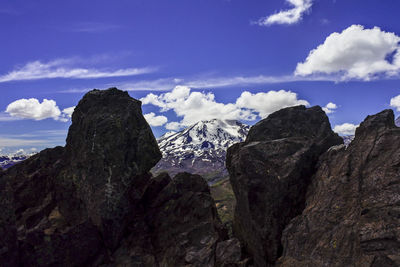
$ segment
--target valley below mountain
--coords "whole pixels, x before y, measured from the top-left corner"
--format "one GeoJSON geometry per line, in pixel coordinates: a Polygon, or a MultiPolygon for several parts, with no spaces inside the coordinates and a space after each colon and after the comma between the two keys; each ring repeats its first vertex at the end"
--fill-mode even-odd
{"type": "Polygon", "coordinates": [[[395,126],[393,110],[386,110],[366,118],[357,129],[353,141],[345,146],[342,138],[332,131],[329,119],[321,107],[294,106],[277,111],[250,127],[235,121],[212,120],[199,122],[180,132],[165,135],[157,141],[142,113],[141,102],[114,87],[107,90],[91,90],[80,100],[74,111],[65,147],[46,149],[0,172],[0,266],[143,266],[147,267],[204,266],[242,267],[299,266],[400,266],[400,128],[395,126]]]}

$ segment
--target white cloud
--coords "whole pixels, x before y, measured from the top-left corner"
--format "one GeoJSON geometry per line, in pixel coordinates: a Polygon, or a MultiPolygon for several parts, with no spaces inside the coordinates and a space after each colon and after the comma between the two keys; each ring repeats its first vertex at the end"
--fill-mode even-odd
{"type": "Polygon", "coordinates": [[[302,76],[316,74],[340,75],[342,80],[354,79],[358,79],[367,81],[376,78],[379,74],[387,76],[393,76],[399,74],[400,68],[400,53],[399,47],[400,37],[393,33],[383,31],[378,27],[367,29],[360,25],[353,25],[339,33],[335,32],[328,36],[323,44],[319,45],[316,49],[312,50],[304,62],[297,65],[295,74],[302,76]]]}
{"type": "Polygon", "coordinates": [[[57,120],[61,114],[61,112],[59,108],[54,100],[43,99],[41,104],[36,98],[32,98],[28,99],[20,99],[13,102],[8,105],[5,111],[11,115],[11,116],[21,118],[28,119],[41,120],[45,119],[50,118],[57,120]]]}
{"type": "Polygon", "coordinates": [[[171,123],[167,123],[165,127],[167,130],[176,131],[180,130],[182,127],[182,125],[178,122],[169,122],[171,123]]]}
{"type": "Polygon", "coordinates": [[[302,20],[303,14],[310,10],[312,6],[312,0],[286,0],[287,3],[293,6],[293,8],[288,10],[284,10],[276,13],[272,15],[260,19],[255,23],[261,26],[268,26],[274,24],[293,24],[297,23],[302,20]]]}
{"type": "Polygon", "coordinates": [[[74,59],[59,59],[44,63],[37,61],[30,62],[23,66],[6,74],[0,76],[0,82],[16,81],[23,80],[50,79],[48,78],[63,78],[86,79],[113,77],[130,76],[148,73],[155,70],[152,68],[130,68],[113,70],[77,67],[74,66],[74,59]]]}
{"type": "Polygon", "coordinates": [[[336,108],[337,110],[337,105],[331,102],[329,102],[326,106],[322,108],[325,112],[327,114],[329,114],[335,112],[336,108]]]}
{"type": "Polygon", "coordinates": [[[221,103],[216,101],[214,93],[192,92],[190,88],[185,86],[176,86],[171,92],[160,94],[162,95],[149,94],[141,100],[144,105],[151,104],[160,107],[160,112],[165,112],[169,110],[173,110],[177,116],[183,119],[179,122],[171,122],[166,125],[167,130],[178,130],[184,126],[188,126],[202,120],[208,120],[216,118],[222,119],[243,120],[254,120],[259,116],[264,117],[275,111],[285,107],[303,104],[308,105],[307,101],[297,99],[297,94],[289,91],[270,91],[266,93],[262,93],[252,94],[244,91],[235,103],[221,103]]]}
{"type": "Polygon", "coordinates": [[[333,130],[335,132],[339,134],[340,135],[354,135],[356,128],[360,125],[357,125],[349,123],[343,123],[345,124],[337,125],[335,126],[333,130]]]}
{"type": "Polygon", "coordinates": [[[160,115],[162,116],[156,116],[155,113],[151,112],[152,113],[144,114],[144,116],[146,120],[149,124],[151,126],[160,126],[164,125],[168,121],[167,117],[160,115]]]}
{"type": "Polygon", "coordinates": [[[73,111],[75,107],[70,107],[65,109],[61,112],[59,107],[57,106],[56,101],[52,100],[45,99],[40,103],[38,99],[34,98],[28,99],[20,99],[13,102],[8,105],[5,112],[9,114],[9,117],[5,116],[0,116],[0,121],[9,121],[21,119],[26,119],[41,120],[51,118],[55,120],[59,120],[65,122],[69,120],[73,111]]]}
{"type": "Polygon", "coordinates": [[[392,98],[391,98],[390,102],[390,106],[394,108],[396,108],[397,111],[400,111],[400,95],[396,96],[392,98]]]}
{"type": "Polygon", "coordinates": [[[296,93],[289,91],[279,90],[281,91],[270,91],[264,94],[263,92],[254,94],[246,91],[242,93],[240,97],[236,101],[236,106],[243,108],[247,108],[259,113],[260,117],[264,118],[273,112],[286,107],[294,106],[299,105],[303,105],[307,106],[310,104],[304,100],[299,100],[296,93]]]}
{"type": "Polygon", "coordinates": [[[66,116],[70,118],[72,117],[72,113],[74,112],[75,106],[74,106],[67,108],[63,109],[63,111],[62,111],[66,116]]]}

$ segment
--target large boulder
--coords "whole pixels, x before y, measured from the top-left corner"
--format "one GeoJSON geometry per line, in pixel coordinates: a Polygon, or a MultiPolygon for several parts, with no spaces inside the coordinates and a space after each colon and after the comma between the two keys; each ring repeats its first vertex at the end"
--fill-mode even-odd
{"type": "Polygon", "coordinates": [[[306,207],[301,215],[292,220],[285,230],[282,239],[284,247],[283,255],[279,262],[281,266],[400,266],[400,132],[400,128],[395,127],[393,110],[386,110],[373,116],[368,116],[362,124],[357,128],[355,138],[347,148],[343,146],[332,148],[321,157],[318,170],[312,184],[309,188],[306,207]]]}
{"type": "MultiPolygon", "coordinates": [[[[1,205],[10,205],[0,219],[0,231],[8,231],[5,241],[10,240],[8,247],[13,248],[13,233],[17,230],[19,252],[19,262],[22,266],[85,266],[106,251],[115,249],[132,219],[131,213],[140,199],[150,177],[147,173],[162,156],[149,126],[142,115],[140,101],[134,100],[125,92],[112,88],[104,91],[94,90],[86,94],[77,106],[73,115],[66,146],[47,149],[0,174],[0,187],[1,205]]],[[[5,239],[1,238],[0,247],[5,239]]]]}
{"type": "Polygon", "coordinates": [[[342,139],[332,131],[328,118],[323,110],[317,106],[310,108],[302,106],[297,106],[280,110],[270,115],[252,127],[245,142],[234,145],[228,149],[226,165],[230,175],[230,179],[237,201],[234,219],[234,233],[243,244],[245,251],[254,258],[254,265],[259,266],[268,266],[273,264],[282,253],[281,236],[284,227],[289,223],[291,219],[300,214],[304,207],[306,191],[316,168],[319,156],[332,146],[343,143],[342,139]]]}
{"type": "Polygon", "coordinates": [[[151,129],[142,115],[141,102],[132,98],[128,94],[115,88],[105,90],[94,90],[86,94],[76,107],[72,116],[72,124],[69,130],[65,149],[68,160],[68,170],[61,174],[63,180],[72,180],[78,192],[79,199],[83,201],[89,216],[95,225],[99,227],[108,246],[113,248],[117,245],[126,226],[133,205],[140,199],[148,179],[145,174],[161,159],[161,154],[151,129]]]}

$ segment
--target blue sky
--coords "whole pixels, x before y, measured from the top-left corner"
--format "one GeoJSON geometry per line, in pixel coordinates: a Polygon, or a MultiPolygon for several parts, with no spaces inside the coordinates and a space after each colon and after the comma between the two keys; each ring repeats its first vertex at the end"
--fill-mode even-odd
{"type": "Polygon", "coordinates": [[[27,151],[64,144],[70,122],[69,115],[84,93],[94,88],[103,89],[114,86],[129,91],[130,95],[143,101],[143,111],[157,137],[169,130],[177,130],[198,120],[216,117],[240,120],[252,124],[279,108],[297,104],[318,105],[325,107],[333,127],[342,134],[350,133],[366,116],[391,107],[400,115],[400,85],[399,81],[400,65],[400,24],[398,20],[399,0],[181,0],[51,1],[3,0],[0,4],[0,26],[2,34],[0,54],[0,155],[22,148],[27,151]]]}

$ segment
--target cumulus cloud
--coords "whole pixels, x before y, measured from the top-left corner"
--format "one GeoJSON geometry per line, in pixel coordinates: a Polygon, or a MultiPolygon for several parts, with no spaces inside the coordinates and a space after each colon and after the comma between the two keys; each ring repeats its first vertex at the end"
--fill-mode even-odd
{"type": "Polygon", "coordinates": [[[299,100],[296,93],[289,91],[279,90],[281,91],[270,91],[266,93],[263,92],[254,94],[246,91],[242,93],[240,97],[236,101],[236,106],[243,108],[247,108],[259,113],[259,116],[263,118],[267,116],[273,112],[286,107],[294,106],[299,105],[303,105],[307,106],[310,104],[304,100],[299,100]]]}
{"type": "Polygon", "coordinates": [[[273,112],[282,108],[301,104],[305,105],[309,105],[307,101],[298,99],[297,94],[289,91],[270,91],[266,93],[261,93],[253,94],[249,92],[243,92],[235,103],[223,103],[216,101],[214,93],[196,92],[192,92],[190,88],[185,86],[177,86],[170,92],[157,95],[151,93],[141,99],[143,105],[150,104],[159,107],[161,112],[165,112],[171,110],[175,112],[177,116],[183,119],[179,122],[171,122],[166,125],[167,130],[178,130],[184,126],[188,126],[202,120],[209,120],[215,118],[237,120],[248,120],[246,121],[256,120],[257,116],[264,117],[273,112]]]}
{"type": "Polygon", "coordinates": [[[21,118],[27,119],[42,120],[48,118],[58,119],[58,117],[62,114],[59,108],[54,100],[43,99],[42,104],[37,100],[39,99],[32,98],[28,99],[20,99],[13,102],[8,105],[5,111],[11,115],[11,116],[21,118]]]}
{"type": "Polygon", "coordinates": [[[63,109],[61,114],[59,118],[57,119],[64,122],[70,121],[69,120],[71,119],[72,115],[73,111],[74,113],[75,106],[74,106],[67,108],[63,109]]]}
{"type": "Polygon", "coordinates": [[[390,102],[390,106],[394,108],[396,108],[396,110],[400,112],[400,95],[399,95],[397,96],[396,96],[392,98],[391,98],[390,102]]]}
{"type": "Polygon", "coordinates": [[[167,123],[165,127],[167,130],[176,131],[182,128],[181,124],[178,122],[169,122],[171,123],[167,123]]]}
{"type": "Polygon", "coordinates": [[[72,107],[71,107],[63,109],[63,111],[62,111],[67,117],[71,118],[72,116],[72,114],[75,108],[75,106],[74,106],[72,107]]]}
{"type": "Polygon", "coordinates": [[[312,0],[286,0],[286,2],[292,6],[292,9],[286,10],[281,11],[269,16],[260,19],[255,23],[261,26],[268,26],[274,24],[293,24],[297,23],[302,20],[303,14],[311,9],[312,5],[312,0]]]}
{"type": "Polygon", "coordinates": [[[337,105],[335,103],[329,102],[326,106],[322,108],[325,112],[327,114],[329,114],[335,112],[336,108],[337,110],[337,105]]]}
{"type": "Polygon", "coordinates": [[[339,33],[335,32],[328,36],[324,42],[315,49],[311,51],[305,61],[297,64],[295,74],[303,76],[308,75],[317,74],[340,75],[342,80],[354,79],[358,79],[367,81],[375,78],[379,75],[391,76],[398,75],[400,70],[400,53],[399,47],[400,37],[393,33],[383,31],[378,27],[367,29],[360,25],[353,25],[339,33]]]}
{"type": "Polygon", "coordinates": [[[41,120],[51,118],[55,120],[68,121],[68,119],[72,113],[75,107],[66,108],[62,112],[54,100],[43,99],[41,103],[37,98],[32,98],[28,99],[20,99],[13,102],[8,105],[5,112],[9,114],[12,117],[18,119],[26,119],[41,120]]]}
{"type": "Polygon", "coordinates": [[[356,128],[360,125],[357,125],[349,123],[343,123],[345,124],[337,125],[335,126],[333,130],[340,135],[354,135],[356,128]]]}
{"type": "Polygon", "coordinates": [[[144,114],[144,116],[146,120],[149,124],[151,126],[160,126],[164,125],[168,121],[167,117],[160,115],[162,116],[155,116],[157,115],[153,112],[146,114],[144,114]]]}
{"type": "Polygon", "coordinates": [[[131,76],[153,72],[154,68],[131,68],[112,70],[78,67],[74,67],[75,63],[73,59],[58,59],[45,63],[38,61],[29,62],[29,63],[6,74],[0,76],[0,82],[16,81],[23,80],[50,79],[48,78],[64,78],[87,79],[111,77],[131,76]]]}

